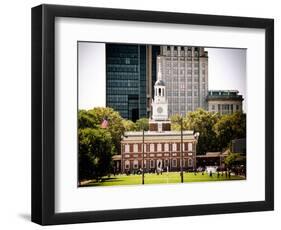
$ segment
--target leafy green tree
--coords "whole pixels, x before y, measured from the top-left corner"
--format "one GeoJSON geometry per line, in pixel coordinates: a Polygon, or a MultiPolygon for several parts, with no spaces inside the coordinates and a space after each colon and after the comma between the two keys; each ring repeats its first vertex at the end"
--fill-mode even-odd
{"type": "Polygon", "coordinates": [[[78,113],[78,127],[79,129],[90,128],[98,128],[98,124],[96,122],[95,124],[94,117],[93,118],[92,114],[88,113],[88,111],[84,110],[80,110],[78,113]]]}
{"type": "Polygon", "coordinates": [[[122,119],[123,126],[125,131],[135,131],[136,129],[136,124],[134,122],[130,120],[124,119],[123,121],[122,119]]]}
{"type": "Polygon", "coordinates": [[[92,109],[87,111],[83,110],[79,111],[79,128],[85,128],[87,127],[92,128],[96,128],[101,127],[101,124],[105,118],[108,122],[108,127],[106,128],[110,133],[112,138],[112,142],[114,145],[116,152],[114,153],[119,153],[120,151],[120,144],[121,138],[124,133],[125,130],[123,122],[123,119],[118,112],[114,111],[112,108],[106,107],[96,107],[92,109]]]}
{"type": "MultiPolygon", "coordinates": [[[[181,117],[179,114],[174,114],[176,115],[173,115],[170,117],[171,121],[171,129],[175,131],[180,131],[181,129],[180,121],[181,117]]],[[[183,118],[183,123],[185,119],[186,118],[183,118]]]]}
{"type": "Polygon", "coordinates": [[[209,112],[202,109],[197,109],[196,111],[187,113],[187,114],[183,119],[183,129],[186,130],[194,130],[195,132],[199,132],[200,134],[197,145],[197,153],[200,154],[204,154],[209,151],[218,151],[218,140],[214,131],[213,128],[219,118],[219,114],[209,112]]]}
{"type": "Polygon", "coordinates": [[[149,119],[147,118],[140,118],[140,119],[136,121],[136,130],[140,131],[144,129],[144,130],[148,130],[149,128],[149,119]]]}
{"type": "Polygon", "coordinates": [[[79,155],[78,159],[79,165],[79,180],[88,179],[95,179],[97,180],[103,176],[109,174],[111,167],[112,155],[114,151],[114,146],[113,148],[111,134],[107,130],[98,128],[96,129],[88,128],[83,129],[79,129],[79,155]]]}
{"type": "Polygon", "coordinates": [[[240,158],[240,154],[238,153],[234,153],[230,152],[228,156],[224,159],[224,163],[229,167],[233,166],[234,163],[240,158]]]}
{"type": "Polygon", "coordinates": [[[231,141],[231,140],[241,138],[245,138],[246,136],[246,115],[240,112],[238,112],[228,115],[223,115],[217,122],[214,127],[214,130],[216,134],[219,141],[219,148],[222,149],[227,148],[231,141]]]}
{"type": "Polygon", "coordinates": [[[180,123],[182,118],[183,126],[183,130],[193,130],[200,133],[197,145],[197,154],[204,154],[209,151],[221,151],[230,147],[231,140],[239,138],[246,138],[246,115],[240,112],[234,113],[230,115],[220,115],[217,113],[209,112],[202,109],[197,109],[196,111],[187,113],[186,116],[182,117],[178,114],[171,116],[172,130],[180,131],[181,127],[180,123]]]}

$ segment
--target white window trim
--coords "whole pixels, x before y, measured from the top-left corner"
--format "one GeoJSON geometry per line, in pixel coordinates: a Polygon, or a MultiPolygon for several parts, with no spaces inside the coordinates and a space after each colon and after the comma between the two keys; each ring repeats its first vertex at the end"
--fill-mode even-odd
{"type": "Polygon", "coordinates": [[[150,144],[150,152],[154,152],[154,144],[150,144]]]}
{"type": "Polygon", "coordinates": [[[188,151],[193,151],[193,148],[192,143],[188,143],[188,151]]]}
{"type": "Polygon", "coordinates": [[[125,144],[125,153],[129,153],[130,147],[129,149],[129,144],[125,144]]]}
{"type": "Polygon", "coordinates": [[[157,152],[162,152],[162,145],[163,144],[159,143],[157,145],[157,152]]]}
{"type": "Polygon", "coordinates": [[[134,144],[133,147],[133,152],[136,153],[138,152],[138,144],[134,144]]]}
{"type": "Polygon", "coordinates": [[[172,147],[172,151],[177,151],[177,144],[175,143],[173,143],[172,147]]]}
{"type": "Polygon", "coordinates": [[[167,143],[166,144],[165,142],[164,149],[167,153],[169,150],[169,144],[167,143]]]}

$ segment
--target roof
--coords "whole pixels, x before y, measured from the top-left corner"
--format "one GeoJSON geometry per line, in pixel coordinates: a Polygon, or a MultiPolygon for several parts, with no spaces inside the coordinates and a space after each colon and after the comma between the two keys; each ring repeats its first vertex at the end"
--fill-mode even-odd
{"type": "Polygon", "coordinates": [[[206,152],[206,155],[209,156],[218,156],[222,153],[218,152],[206,152]]]}
{"type": "MultiPolygon", "coordinates": [[[[161,132],[153,131],[145,131],[144,133],[144,137],[146,141],[179,141],[181,138],[181,132],[179,131],[165,131],[161,132]]],[[[142,131],[134,131],[132,132],[125,132],[122,142],[125,142],[130,141],[128,142],[134,141],[141,142],[143,137],[143,135],[142,131]]],[[[196,136],[192,130],[185,130],[187,131],[183,131],[183,140],[189,140],[196,141],[196,136]]]]}
{"type": "MultiPolygon", "coordinates": [[[[181,132],[179,131],[165,131],[161,132],[153,131],[145,131],[144,135],[147,136],[171,136],[175,135],[176,136],[181,135],[181,132]]],[[[125,136],[142,136],[143,134],[143,132],[141,131],[131,131],[129,132],[125,132],[125,136]]],[[[194,131],[192,130],[184,130],[183,133],[183,135],[193,135],[194,133],[194,131]]]]}
{"type": "Polygon", "coordinates": [[[239,91],[237,90],[209,90],[208,92],[208,96],[206,98],[207,101],[214,100],[237,100],[241,101],[243,100],[243,96],[241,95],[239,95],[239,91]]]}
{"type": "Polygon", "coordinates": [[[113,155],[112,157],[113,161],[121,160],[121,155],[113,155]]]}
{"type": "Polygon", "coordinates": [[[155,86],[165,86],[165,84],[163,80],[160,79],[155,82],[155,86]]]}
{"type": "Polygon", "coordinates": [[[222,152],[224,153],[218,152],[206,152],[206,154],[204,155],[198,155],[195,157],[202,158],[207,158],[211,157],[209,158],[214,157],[227,156],[228,154],[228,152],[222,152]]]}

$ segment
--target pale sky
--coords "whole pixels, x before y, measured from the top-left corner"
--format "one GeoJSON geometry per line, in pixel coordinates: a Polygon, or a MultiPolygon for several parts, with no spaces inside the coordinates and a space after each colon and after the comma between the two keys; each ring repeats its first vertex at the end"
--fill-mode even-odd
{"type": "Polygon", "coordinates": [[[208,51],[208,57],[209,55],[208,61],[209,65],[208,69],[209,73],[208,78],[209,78],[208,85],[209,90],[238,90],[240,95],[242,95],[244,99],[243,104],[243,109],[245,113],[247,109],[246,90],[246,49],[212,48],[207,48],[204,50],[208,51]]]}
{"type": "Polygon", "coordinates": [[[105,43],[100,43],[78,42],[78,83],[79,87],[78,98],[78,109],[89,109],[100,106],[105,108],[106,102],[106,80],[105,75],[106,77],[105,61],[106,63],[105,54],[105,43]]]}
{"type": "MultiPolygon", "coordinates": [[[[106,75],[105,62],[105,43],[83,42],[78,42],[78,64],[79,104],[79,109],[88,109],[99,106],[105,106],[106,102],[106,83],[105,79],[106,75]]],[[[243,104],[243,109],[245,113],[247,108],[246,91],[246,49],[211,48],[207,48],[204,50],[208,51],[209,61],[209,77],[208,86],[209,90],[238,90],[240,95],[241,93],[244,99],[243,104]]]]}

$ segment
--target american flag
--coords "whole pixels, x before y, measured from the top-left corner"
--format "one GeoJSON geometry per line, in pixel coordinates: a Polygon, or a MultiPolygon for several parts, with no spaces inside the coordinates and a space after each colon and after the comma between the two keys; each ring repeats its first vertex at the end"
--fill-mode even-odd
{"type": "Polygon", "coordinates": [[[105,118],[103,118],[103,120],[101,124],[101,128],[107,128],[108,126],[108,120],[105,118]]]}

